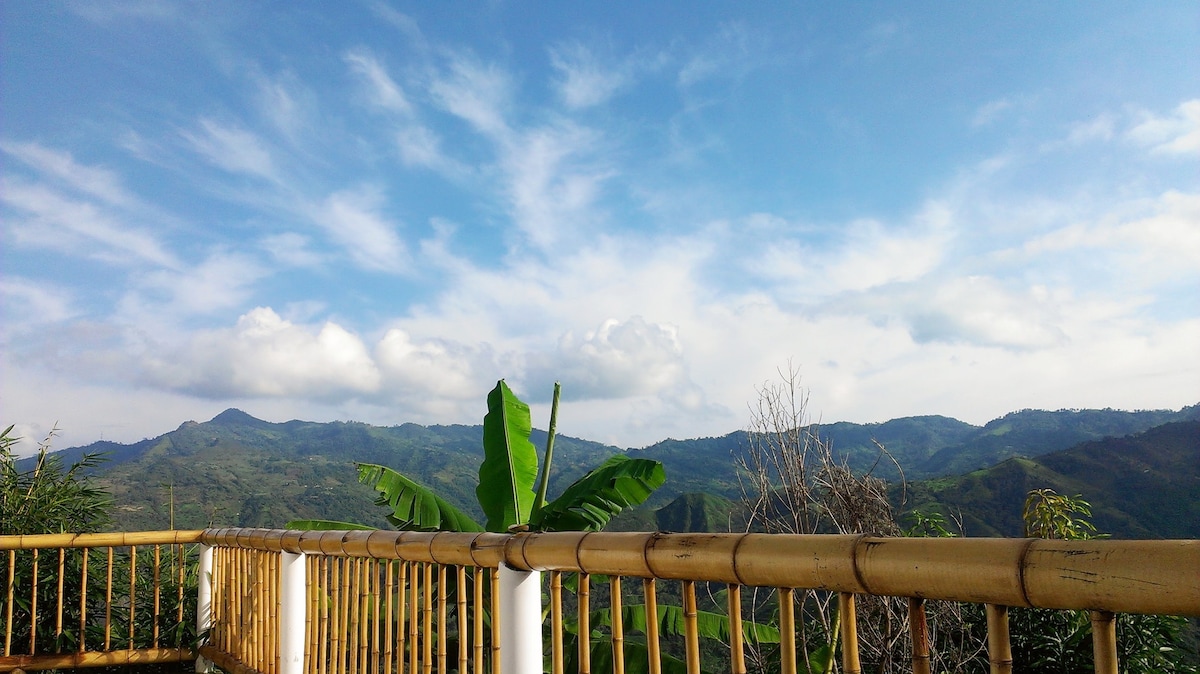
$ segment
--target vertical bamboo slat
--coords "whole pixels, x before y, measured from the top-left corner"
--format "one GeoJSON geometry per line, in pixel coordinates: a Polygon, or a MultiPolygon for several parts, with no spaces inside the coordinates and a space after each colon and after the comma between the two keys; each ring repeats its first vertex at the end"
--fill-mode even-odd
{"type": "Polygon", "coordinates": [[[550,575],[550,607],[551,629],[551,674],[564,674],[565,667],[564,660],[564,649],[562,603],[562,572],[553,570],[550,575]]]}
{"type": "Polygon", "coordinates": [[[39,551],[34,548],[32,556],[32,573],[31,586],[32,592],[30,606],[30,640],[29,653],[36,653],[36,645],[37,610],[38,600],[38,571],[39,551]]]}
{"type": "Polygon", "coordinates": [[[405,649],[406,630],[405,625],[407,584],[412,582],[408,572],[408,564],[400,561],[398,570],[399,576],[397,583],[397,637],[398,641],[396,653],[396,664],[397,674],[404,674],[403,660],[405,649]]]}
{"type": "Polygon", "coordinates": [[[1091,621],[1093,638],[1094,670],[1097,674],[1118,674],[1115,614],[1105,611],[1091,611],[1091,621]]]}
{"type": "Polygon", "coordinates": [[[741,612],[741,586],[736,584],[728,584],[727,589],[730,643],[730,652],[731,674],[747,674],[744,647],[744,636],[741,612]]]}
{"type": "Polygon", "coordinates": [[[838,594],[843,661],[843,669],[846,674],[861,674],[861,668],[859,656],[855,594],[842,592],[838,594]]]}
{"type": "MultiPolygon", "coordinates": [[[[186,577],[186,570],[185,549],[183,544],[175,544],[175,551],[176,559],[177,605],[176,620],[177,624],[182,624],[184,620],[184,589],[186,577]]],[[[182,631],[177,633],[175,648],[182,648],[184,645],[182,641],[183,637],[182,631]]]]}
{"type": "Polygon", "coordinates": [[[160,580],[161,558],[161,545],[154,545],[154,558],[153,581],[154,588],[152,642],[154,648],[159,648],[159,631],[161,602],[161,587],[160,580]]]}
{"type": "Polygon", "coordinates": [[[104,637],[104,650],[108,651],[111,647],[112,604],[113,575],[114,567],[114,547],[107,547],[106,587],[104,637]]]}
{"type": "Polygon", "coordinates": [[[484,615],[485,611],[484,600],[484,586],[486,575],[485,569],[476,566],[474,570],[473,599],[474,608],[473,615],[474,674],[484,674],[486,665],[484,658],[484,615]]]}
{"type": "Polygon", "coordinates": [[[987,603],[986,608],[988,635],[988,646],[990,670],[993,674],[1012,674],[1012,656],[1009,632],[1008,607],[987,603]]]}
{"type": "Polygon", "coordinates": [[[11,654],[11,645],[13,629],[12,619],[15,590],[15,568],[16,550],[10,550],[8,557],[8,579],[6,591],[6,610],[4,655],[7,656],[11,654]]]}
{"type": "Polygon", "coordinates": [[[466,566],[456,566],[457,607],[456,612],[458,632],[458,673],[465,674],[468,670],[469,659],[468,620],[467,583],[466,566]]]}
{"type": "Polygon", "coordinates": [[[318,568],[318,581],[321,585],[321,591],[317,598],[320,602],[319,608],[317,674],[329,674],[329,661],[330,655],[328,648],[331,638],[331,609],[333,581],[330,560],[326,557],[320,557],[318,568]]]}
{"type": "Polygon", "coordinates": [[[392,674],[393,660],[393,630],[395,622],[395,602],[394,597],[395,587],[394,570],[395,564],[394,560],[388,560],[383,564],[384,582],[383,591],[385,596],[384,603],[384,610],[383,629],[384,627],[382,662],[384,674],[392,674]]]}
{"type": "Polygon", "coordinates": [[[420,624],[419,620],[420,596],[420,568],[418,562],[410,562],[409,567],[409,626],[408,630],[409,674],[416,674],[420,665],[419,654],[420,650],[419,633],[420,624]]]}
{"type": "Polygon", "coordinates": [[[433,564],[422,564],[421,585],[421,672],[430,674],[433,670],[433,564]]]}
{"type": "Polygon", "coordinates": [[[135,607],[136,601],[137,553],[137,546],[130,546],[130,569],[129,592],[129,613],[128,648],[132,650],[135,646],[135,607]]]}
{"type": "Polygon", "coordinates": [[[685,644],[686,662],[688,674],[701,674],[700,667],[699,638],[695,581],[688,580],[682,582],[685,637],[685,644]]]}
{"type": "Polygon", "coordinates": [[[55,638],[56,636],[55,652],[61,652],[62,635],[63,631],[64,609],[65,562],[66,552],[64,548],[58,548],[57,586],[55,638]]]}
{"type": "Polygon", "coordinates": [[[81,581],[80,602],[79,607],[80,611],[79,636],[78,652],[82,653],[86,651],[87,600],[88,565],[89,548],[83,548],[81,552],[82,556],[81,563],[81,581]]]}
{"type": "Polygon", "coordinates": [[[661,674],[661,661],[657,605],[656,582],[654,578],[645,578],[643,582],[644,597],[646,617],[646,631],[648,658],[648,663],[650,674],[661,674]]]}
{"type": "Polygon", "coordinates": [[[924,599],[917,598],[908,598],[908,605],[909,622],[912,641],[912,664],[914,674],[930,674],[930,649],[924,599]]]}
{"type": "Polygon", "coordinates": [[[348,597],[348,636],[347,656],[349,660],[347,671],[351,674],[359,674],[359,652],[361,621],[360,617],[362,601],[360,594],[362,563],[361,558],[349,558],[347,562],[350,574],[350,583],[347,589],[348,597]]]}
{"type": "Polygon", "coordinates": [[[579,674],[591,674],[590,609],[590,575],[586,573],[579,573],[577,578],[578,626],[578,650],[579,674]]]}
{"type": "Polygon", "coordinates": [[[380,640],[382,627],[381,622],[383,618],[383,602],[382,589],[386,580],[379,578],[383,564],[377,560],[371,559],[370,563],[369,583],[372,589],[371,602],[372,616],[371,653],[372,660],[369,671],[378,672],[382,666],[381,655],[382,644],[380,640]]]}
{"type": "Polygon", "coordinates": [[[610,608],[612,617],[611,633],[613,665],[613,674],[624,674],[625,665],[624,658],[624,631],[622,601],[622,588],[621,577],[615,575],[610,578],[610,608]]]}
{"type": "Polygon", "coordinates": [[[797,672],[796,628],[795,624],[794,591],[791,587],[778,588],[780,642],[781,656],[781,671],[786,674],[797,672]]]}
{"type": "Polygon", "coordinates": [[[500,592],[498,569],[493,569],[489,572],[491,589],[491,605],[492,623],[490,636],[492,653],[491,666],[492,674],[501,674],[500,641],[501,618],[499,602],[500,592]]]}
{"type": "Polygon", "coordinates": [[[447,618],[448,610],[447,569],[446,565],[438,564],[438,613],[437,620],[438,628],[436,632],[438,643],[438,673],[443,674],[448,674],[447,666],[448,654],[448,641],[447,636],[449,627],[447,618]]]}

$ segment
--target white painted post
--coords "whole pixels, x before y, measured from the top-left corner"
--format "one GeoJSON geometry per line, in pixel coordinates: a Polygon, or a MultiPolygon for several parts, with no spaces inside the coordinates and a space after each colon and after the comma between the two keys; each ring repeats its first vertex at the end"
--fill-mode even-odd
{"type": "Polygon", "coordinates": [[[306,571],[305,556],[301,553],[281,552],[281,589],[279,613],[279,628],[280,659],[278,674],[303,674],[305,666],[304,654],[305,644],[306,598],[306,571]]]}
{"type": "MultiPolygon", "coordinates": [[[[212,628],[212,588],[213,550],[212,546],[201,544],[199,552],[198,569],[197,620],[197,634],[202,635],[212,628]]],[[[195,672],[202,674],[212,671],[214,665],[198,654],[195,663],[195,672]]]]}
{"type": "Polygon", "coordinates": [[[537,674],[542,672],[541,601],[541,584],[539,572],[528,572],[512,569],[502,563],[499,568],[500,610],[501,674],[537,674]]]}

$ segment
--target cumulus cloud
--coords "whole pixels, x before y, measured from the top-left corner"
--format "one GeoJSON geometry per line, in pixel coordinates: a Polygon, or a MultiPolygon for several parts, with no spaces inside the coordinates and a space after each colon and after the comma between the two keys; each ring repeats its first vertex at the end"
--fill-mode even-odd
{"type": "Polygon", "coordinates": [[[624,321],[607,319],[596,329],[580,336],[570,331],[561,337],[554,353],[548,356],[529,355],[528,378],[536,388],[549,390],[545,382],[559,380],[564,384],[565,396],[575,399],[615,399],[657,394],[687,383],[682,344],[674,327],[648,322],[640,316],[634,316],[624,321]]]}
{"type": "Polygon", "coordinates": [[[380,374],[361,339],[336,323],[327,322],[318,329],[289,323],[269,308],[259,307],[243,315],[233,328],[199,332],[182,348],[168,356],[147,359],[144,376],[157,385],[203,397],[297,397],[321,399],[338,399],[348,395],[369,394],[380,388],[380,374]]]}
{"type": "Polygon", "coordinates": [[[491,366],[492,355],[486,344],[467,344],[447,339],[416,340],[403,329],[393,328],[385,333],[375,348],[375,356],[381,371],[385,377],[388,394],[423,407],[443,400],[458,401],[470,399],[481,390],[494,370],[491,366]]]}
{"type": "Polygon", "coordinates": [[[1129,138],[1135,142],[1150,149],[1152,153],[1175,155],[1200,155],[1200,99],[1193,99],[1182,103],[1167,115],[1159,115],[1149,112],[1142,113],[1140,121],[1128,131],[1129,138]]]}

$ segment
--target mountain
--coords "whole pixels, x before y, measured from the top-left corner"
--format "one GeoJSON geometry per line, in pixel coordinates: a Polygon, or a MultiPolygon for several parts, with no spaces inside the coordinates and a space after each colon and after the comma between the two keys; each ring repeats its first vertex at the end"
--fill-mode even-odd
{"type": "MultiPolygon", "coordinates": [[[[482,427],[461,425],[376,427],[361,423],[267,422],[231,408],[204,423],[186,422],[168,434],[128,445],[106,442],[62,450],[61,455],[68,462],[87,452],[104,452],[108,460],[97,470],[97,479],[115,496],[114,529],[185,528],[222,525],[277,527],[294,518],[342,519],[384,526],[383,510],[373,505],[374,493],[356,482],[355,461],[388,465],[429,486],[469,514],[480,516],[474,492],[481,455],[482,427]]],[[[1044,412],[1025,409],[979,427],[943,416],[908,417],[877,424],[833,423],[819,427],[819,432],[855,470],[895,480],[902,469],[908,482],[945,474],[951,465],[981,468],[1018,454],[1031,459],[1108,435],[1125,436],[1166,422],[1200,418],[1200,404],[1180,411],[1129,412],[1097,410],[1044,412]],[[874,441],[888,448],[884,455],[874,441]]],[[[734,457],[746,447],[751,436],[741,431],[719,437],[665,441],[640,449],[626,450],[559,434],[550,491],[552,495],[610,455],[620,452],[664,462],[668,480],[637,513],[624,513],[613,525],[622,528],[663,528],[689,531],[698,521],[728,519],[728,509],[709,502],[682,501],[662,524],[653,513],[684,494],[708,494],[720,504],[741,497],[734,457]]],[[[534,446],[545,446],[545,432],[534,430],[534,446]]],[[[1031,476],[1014,482],[1034,482],[1031,476]]]]}
{"type": "Polygon", "coordinates": [[[959,476],[908,485],[908,510],[917,509],[961,517],[966,533],[973,536],[1021,536],[1022,530],[1021,512],[1026,494],[1032,489],[1051,488],[1062,494],[1079,495],[1092,504],[1092,522],[1098,530],[1120,538],[1200,538],[1200,421],[1171,422],[1134,435],[1086,442],[1069,449],[1033,458],[1013,457],[994,466],[959,476]]]}

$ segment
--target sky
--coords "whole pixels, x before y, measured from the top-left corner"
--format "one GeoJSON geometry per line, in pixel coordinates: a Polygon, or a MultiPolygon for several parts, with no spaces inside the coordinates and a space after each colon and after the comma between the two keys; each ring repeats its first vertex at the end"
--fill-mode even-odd
{"type": "Polygon", "coordinates": [[[35,441],[57,426],[56,446],[141,440],[234,406],[262,419],[481,424],[488,392],[501,377],[533,408],[534,426],[546,427],[553,381],[563,383],[558,432],[627,447],[743,430],[760,389],[790,369],[800,375],[813,421],[879,422],[900,416],[940,414],[979,424],[1021,408],[1175,409],[1200,402],[1200,14],[1196,3],[392,2],[296,3],[2,0],[0,12],[0,423],[35,441]]]}

